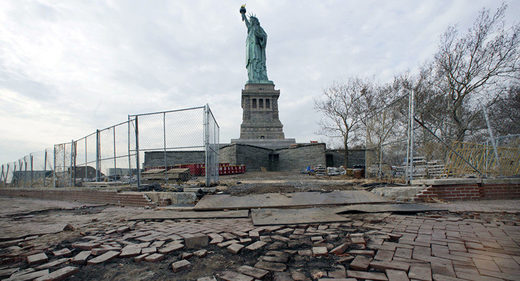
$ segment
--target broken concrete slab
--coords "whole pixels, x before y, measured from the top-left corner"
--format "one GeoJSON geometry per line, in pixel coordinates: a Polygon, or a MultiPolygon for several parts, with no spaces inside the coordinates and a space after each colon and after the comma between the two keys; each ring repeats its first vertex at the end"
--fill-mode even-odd
{"type": "Polygon", "coordinates": [[[382,213],[386,212],[401,213],[412,213],[434,211],[444,211],[448,209],[440,206],[431,206],[424,204],[412,204],[404,203],[402,204],[362,204],[346,206],[338,207],[334,212],[338,214],[351,213],[359,212],[370,213],[382,213]]]}
{"type": "Polygon", "coordinates": [[[152,213],[148,213],[131,218],[130,220],[150,220],[173,219],[200,219],[239,218],[247,218],[249,215],[248,210],[222,211],[209,211],[205,212],[189,211],[182,211],[182,212],[166,210],[160,210],[152,213]]]}
{"type": "Polygon", "coordinates": [[[334,208],[307,208],[305,209],[255,209],[251,210],[252,221],[255,226],[270,225],[298,224],[311,223],[343,222],[350,221],[350,219],[334,213],[334,208]]]}
{"type": "Polygon", "coordinates": [[[387,200],[375,194],[365,191],[352,190],[350,191],[334,191],[326,193],[314,192],[300,192],[283,194],[277,193],[255,194],[244,196],[220,195],[207,195],[200,200],[194,208],[196,210],[211,210],[234,209],[272,208],[285,207],[298,207],[336,205],[372,203],[385,203],[387,200]]]}

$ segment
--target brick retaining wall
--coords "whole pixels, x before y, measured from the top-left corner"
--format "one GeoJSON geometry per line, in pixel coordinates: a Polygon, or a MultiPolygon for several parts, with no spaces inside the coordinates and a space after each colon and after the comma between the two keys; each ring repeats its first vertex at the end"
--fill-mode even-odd
{"type": "Polygon", "coordinates": [[[416,195],[414,199],[418,201],[428,201],[432,199],[457,200],[495,199],[520,199],[520,179],[514,180],[479,180],[477,179],[472,182],[468,181],[462,182],[458,184],[454,182],[443,184],[441,179],[427,186],[426,188],[416,195]]]}
{"type": "Polygon", "coordinates": [[[3,189],[0,189],[0,196],[20,197],[24,197],[53,200],[76,201],[90,203],[110,204],[124,206],[134,206],[138,207],[151,206],[151,207],[156,205],[148,199],[144,194],[136,192],[99,191],[97,190],[72,190],[68,189],[64,190],[54,189],[3,189]]]}

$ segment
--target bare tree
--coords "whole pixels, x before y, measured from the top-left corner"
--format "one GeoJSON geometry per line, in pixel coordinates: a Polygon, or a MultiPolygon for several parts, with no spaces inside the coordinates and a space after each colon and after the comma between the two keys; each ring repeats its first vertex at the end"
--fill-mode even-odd
{"type": "Polygon", "coordinates": [[[489,112],[492,125],[498,135],[520,134],[520,85],[515,85],[508,90],[505,95],[501,96],[494,105],[490,108],[489,112]]]}
{"type": "Polygon", "coordinates": [[[341,137],[344,150],[344,166],[347,167],[348,161],[348,154],[349,144],[355,140],[355,132],[359,129],[361,124],[363,111],[361,106],[363,98],[369,86],[367,82],[361,80],[356,78],[350,78],[344,84],[336,83],[324,90],[324,98],[321,100],[315,100],[315,109],[323,114],[323,118],[320,121],[320,132],[318,133],[331,137],[341,137]]]}
{"type": "Polygon", "coordinates": [[[507,5],[503,4],[492,16],[487,8],[480,12],[473,25],[466,33],[460,36],[455,26],[449,27],[441,38],[440,48],[435,57],[436,68],[439,79],[441,90],[447,94],[449,99],[449,109],[450,118],[454,127],[454,139],[462,142],[466,136],[467,132],[475,128],[477,119],[481,116],[478,106],[479,103],[485,103],[494,101],[505,85],[520,69],[520,25],[515,25],[510,28],[506,28],[504,18],[507,5]]]}

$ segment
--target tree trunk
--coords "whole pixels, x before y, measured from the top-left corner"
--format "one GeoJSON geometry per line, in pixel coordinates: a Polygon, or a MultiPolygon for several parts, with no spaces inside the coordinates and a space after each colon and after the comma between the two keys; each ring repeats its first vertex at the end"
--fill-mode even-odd
{"type": "Polygon", "coordinates": [[[348,135],[344,137],[344,168],[347,169],[348,167],[348,135]]]}

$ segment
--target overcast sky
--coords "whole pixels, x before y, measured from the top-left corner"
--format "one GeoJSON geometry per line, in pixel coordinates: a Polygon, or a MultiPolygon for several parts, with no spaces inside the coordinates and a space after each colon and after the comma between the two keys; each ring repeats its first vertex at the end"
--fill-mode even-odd
{"type": "MultiPolygon", "coordinates": [[[[101,128],[126,120],[128,114],[175,109],[209,104],[221,127],[221,143],[239,136],[242,113],[240,105],[241,91],[247,78],[245,66],[245,47],[246,29],[238,11],[243,1],[154,1],[86,1],[82,0],[42,1],[7,0],[0,2],[0,163],[13,161],[31,152],[40,151],[55,144],[77,139],[101,128]]],[[[296,138],[297,142],[327,139],[316,134],[320,115],[313,110],[314,99],[321,97],[323,89],[335,81],[343,81],[352,76],[369,77],[386,83],[396,74],[407,71],[413,72],[435,54],[441,33],[450,25],[456,24],[463,32],[469,27],[482,7],[496,9],[501,3],[495,0],[367,1],[267,1],[246,1],[248,12],[255,13],[268,36],[267,49],[267,75],[280,90],[279,109],[286,137],[296,138]]],[[[510,1],[507,14],[508,25],[520,18],[520,1],[510,1]]]]}

